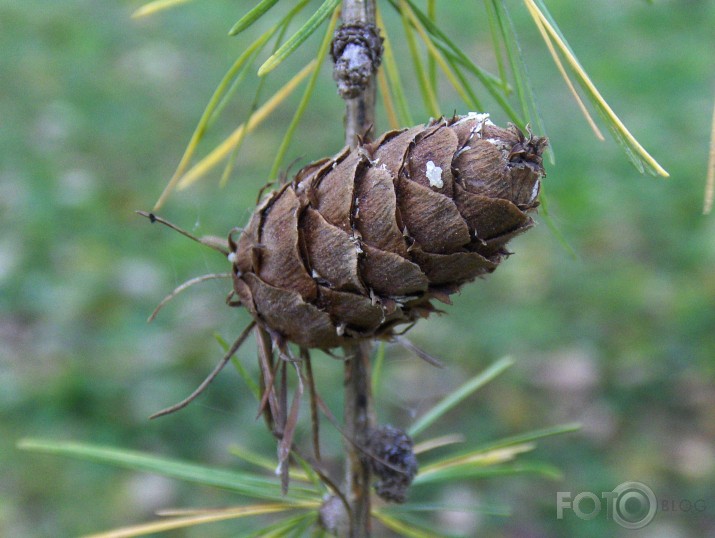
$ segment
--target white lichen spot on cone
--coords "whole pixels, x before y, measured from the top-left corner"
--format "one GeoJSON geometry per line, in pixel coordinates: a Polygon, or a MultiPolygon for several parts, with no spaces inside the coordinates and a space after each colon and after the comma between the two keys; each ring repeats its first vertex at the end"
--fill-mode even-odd
{"type": "Polygon", "coordinates": [[[439,189],[444,187],[444,183],[442,179],[442,168],[435,165],[433,161],[428,161],[426,164],[426,176],[429,182],[430,186],[439,189]]]}

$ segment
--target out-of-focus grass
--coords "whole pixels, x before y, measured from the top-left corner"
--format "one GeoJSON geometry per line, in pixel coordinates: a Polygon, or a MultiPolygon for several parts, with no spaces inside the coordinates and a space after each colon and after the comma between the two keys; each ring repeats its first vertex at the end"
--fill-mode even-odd
{"type": "MultiPolygon", "coordinates": [[[[207,506],[238,502],[229,495],[80,463],[15,451],[14,444],[22,436],[66,438],[149,450],[208,462],[231,463],[227,448],[235,440],[258,450],[273,450],[271,441],[254,419],[255,403],[238,376],[227,371],[193,407],[150,424],[144,417],[189,393],[222,353],[210,334],[236,335],[248,317],[222,304],[228,285],[217,280],[191,290],[171,303],[151,327],[143,323],[153,306],[178,283],[199,273],[225,270],[221,257],[135,216],[132,210],[150,207],[164,186],[215,84],[246,42],[224,35],[241,13],[228,1],[198,3],[139,22],[128,18],[136,3],[50,2],[37,0],[0,6],[0,375],[0,528],[5,536],[69,536],[146,519],[155,508],[191,504],[207,506]]],[[[638,175],[613,142],[597,143],[580,117],[527,16],[516,2],[512,9],[557,159],[545,182],[554,218],[580,257],[573,261],[543,225],[511,244],[516,254],[489,278],[466,287],[447,315],[421,322],[411,333],[414,341],[450,365],[439,373],[395,348],[387,348],[381,416],[403,426],[451,388],[501,355],[512,354],[518,364],[434,431],[461,431],[473,442],[560,422],[583,421],[584,432],[545,442],[538,455],[564,468],[563,484],[527,478],[497,479],[443,492],[444,500],[512,505],[515,513],[510,519],[482,517],[464,533],[491,536],[613,536],[622,530],[603,516],[586,523],[571,515],[556,521],[556,491],[608,491],[625,480],[645,481],[661,499],[706,499],[705,512],[660,513],[646,531],[674,537],[714,534],[715,417],[715,220],[700,215],[712,94],[712,33],[715,6],[709,1],[615,2],[600,1],[550,6],[588,72],[633,132],[672,175],[668,181],[638,175]]],[[[271,124],[246,140],[234,178],[222,192],[209,183],[172,196],[162,214],[198,233],[222,234],[245,221],[292,112],[286,106],[271,124]]],[[[341,107],[327,69],[303,125],[303,144],[287,157],[311,160],[336,151],[342,138],[341,107]]],[[[490,64],[488,25],[448,2],[441,12],[458,42],[473,44],[468,52],[490,64]]],[[[338,410],[342,372],[332,359],[315,357],[320,391],[338,410]]],[[[249,98],[236,100],[208,140],[216,143],[244,113],[249,98]]],[[[340,437],[325,426],[325,447],[334,453],[340,437]]],[[[250,369],[255,363],[250,343],[239,354],[250,369]]],[[[316,43],[296,52],[306,60],[316,43]]],[[[416,103],[413,117],[426,117],[416,103]]],[[[457,529],[456,519],[440,523],[457,529]]]]}

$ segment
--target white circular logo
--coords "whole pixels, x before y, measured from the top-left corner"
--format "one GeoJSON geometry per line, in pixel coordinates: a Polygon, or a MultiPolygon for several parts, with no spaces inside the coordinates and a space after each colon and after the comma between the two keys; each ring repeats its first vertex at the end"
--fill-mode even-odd
{"type": "Polygon", "coordinates": [[[624,528],[633,530],[643,528],[652,521],[657,510],[657,500],[655,494],[649,487],[644,484],[639,482],[629,481],[618,485],[613,491],[615,495],[612,513],[613,520],[624,528]]]}

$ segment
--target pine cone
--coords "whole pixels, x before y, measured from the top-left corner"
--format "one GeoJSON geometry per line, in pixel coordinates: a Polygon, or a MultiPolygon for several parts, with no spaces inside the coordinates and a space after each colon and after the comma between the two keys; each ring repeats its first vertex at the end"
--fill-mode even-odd
{"type": "Polygon", "coordinates": [[[390,425],[383,425],[371,431],[367,446],[371,456],[370,463],[371,470],[378,480],[375,484],[375,490],[378,496],[389,502],[404,503],[406,499],[408,489],[418,472],[418,463],[413,450],[413,440],[402,430],[390,425]]]}
{"type": "Polygon", "coordinates": [[[495,126],[485,114],[475,114],[434,121],[428,125],[384,134],[375,141],[316,162],[300,170],[292,182],[271,193],[259,205],[237,241],[229,237],[235,294],[256,320],[269,332],[305,347],[328,349],[362,338],[390,337],[398,324],[410,323],[435,311],[430,299],[445,301],[463,284],[493,271],[507,254],[505,243],[534,224],[526,212],[536,207],[543,169],[541,155],[548,140],[523,133],[512,125],[505,129],[495,126]]]}

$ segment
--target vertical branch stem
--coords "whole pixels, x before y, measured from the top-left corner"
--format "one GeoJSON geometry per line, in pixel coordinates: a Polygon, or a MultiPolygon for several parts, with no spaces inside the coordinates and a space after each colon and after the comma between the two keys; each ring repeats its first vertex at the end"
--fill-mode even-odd
{"type": "MultiPolygon", "coordinates": [[[[333,54],[336,64],[335,76],[346,106],[345,131],[346,146],[356,147],[360,137],[371,139],[375,118],[376,85],[375,74],[380,61],[381,43],[377,35],[375,0],[344,0],[342,6],[342,27],[336,34],[333,44],[333,54]]],[[[372,403],[370,365],[371,343],[366,340],[346,349],[345,379],[344,421],[345,435],[354,442],[345,442],[346,458],[346,497],[350,505],[349,538],[366,538],[370,536],[370,467],[363,454],[357,447],[365,445],[374,422],[372,403]]]]}
{"type": "Polygon", "coordinates": [[[351,507],[350,538],[364,538],[370,536],[370,466],[363,453],[357,447],[366,445],[370,430],[374,422],[372,403],[370,367],[371,342],[363,341],[352,348],[352,356],[345,362],[345,374],[344,429],[346,436],[354,442],[346,441],[344,445],[346,452],[346,496],[351,507]]]}
{"type": "Polygon", "coordinates": [[[346,145],[355,146],[359,136],[370,140],[374,134],[376,87],[372,78],[365,91],[365,95],[359,98],[346,100],[346,145]]]}

